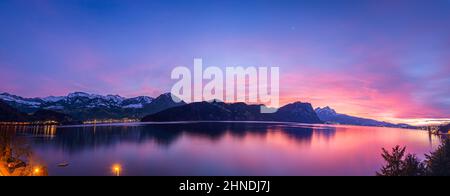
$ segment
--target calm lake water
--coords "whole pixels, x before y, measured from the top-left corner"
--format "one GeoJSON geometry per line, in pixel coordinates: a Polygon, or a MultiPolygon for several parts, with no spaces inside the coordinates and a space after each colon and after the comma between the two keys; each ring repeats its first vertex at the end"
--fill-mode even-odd
{"type": "Polygon", "coordinates": [[[198,122],[197,123],[145,124],[141,123],[88,126],[58,127],[52,126],[28,127],[6,126],[0,127],[1,131],[12,134],[27,141],[30,145],[35,161],[47,166],[49,175],[115,175],[111,169],[114,164],[121,164],[120,175],[374,175],[383,163],[381,156],[381,147],[390,148],[396,145],[407,146],[408,152],[414,153],[423,158],[423,153],[428,153],[439,145],[439,138],[423,131],[389,128],[323,125],[310,125],[291,123],[252,123],[198,122]],[[57,167],[62,162],[70,163],[67,167],[57,167]]]}

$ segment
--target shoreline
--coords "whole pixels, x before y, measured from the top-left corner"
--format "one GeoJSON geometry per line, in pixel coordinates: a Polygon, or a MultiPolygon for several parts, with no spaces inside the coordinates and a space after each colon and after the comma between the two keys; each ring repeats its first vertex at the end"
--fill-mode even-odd
{"type": "MultiPolygon", "coordinates": [[[[273,121],[174,121],[156,122],[158,121],[148,122],[135,121],[131,122],[114,122],[96,123],[74,124],[4,124],[0,123],[0,126],[4,125],[9,126],[56,126],[61,128],[76,127],[102,126],[110,126],[133,125],[144,125],[149,124],[147,125],[156,124],[154,125],[163,124],[161,125],[168,124],[182,124],[205,123],[237,123],[270,124],[289,124],[293,125],[314,126],[332,126],[336,127],[345,126],[349,126],[369,128],[373,127],[376,128],[386,128],[397,129],[417,131],[427,131],[422,129],[417,128],[417,129],[398,127],[394,127],[372,126],[361,125],[339,124],[334,124],[320,123],[322,124],[314,123],[303,123],[295,122],[273,121]]],[[[447,133],[440,133],[443,135],[450,135],[447,133]]]]}
{"type": "MultiPolygon", "coordinates": [[[[450,135],[450,133],[432,133],[428,130],[420,129],[419,127],[415,128],[400,127],[374,126],[360,125],[344,124],[314,123],[287,122],[283,121],[210,121],[204,120],[206,121],[151,121],[147,122],[137,121],[107,121],[101,122],[103,121],[96,121],[100,123],[84,123],[64,124],[58,123],[53,121],[49,123],[31,122],[0,122],[0,126],[55,126],[63,128],[70,127],[77,127],[100,126],[110,126],[133,125],[158,124],[181,124],[204,123],[249,123],[272,124],[285,124],[313,126],[336,126],[334,127],[345,126],[365,127],[369,128],[371,127],[380,128],[387,128],[407,130],[421,131],[425,131],[429,132],[434,135],[450,135]]],[[[91,121],[85,121],[88,122],[93,122],[91,121]]]]}

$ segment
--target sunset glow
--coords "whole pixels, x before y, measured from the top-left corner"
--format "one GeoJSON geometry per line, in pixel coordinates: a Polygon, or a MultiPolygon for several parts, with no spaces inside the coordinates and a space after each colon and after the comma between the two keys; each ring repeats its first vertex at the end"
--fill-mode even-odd
{"type": "Polygon", "coordinates": [[[94,1],[18,0],[20,1],[0,1],[0,91],[26,97],[62,96],[75,91],[103,94],[117,94],[128,97],[144,95],[154,97],[169,91],[175,81],[170,79],[170,71],[177,66],[192,67],[193,58],[202,58],[204,66],[217,66],[223,69],[227,66],[280,66],[280,105],[297,101],[310,102],[315,107],[330,106],[340,113],[398,123],[406,123],[414,125],[435,124],[450,121],[450,1],[436,0],[432,5],[427,1],[412,0],[396,1],[350,1],[344,7],[340,2],[328,1],[288,1],[278,4],[268,0],[252,1],[185,1],[181,0],[159,1],[94,1]]]}

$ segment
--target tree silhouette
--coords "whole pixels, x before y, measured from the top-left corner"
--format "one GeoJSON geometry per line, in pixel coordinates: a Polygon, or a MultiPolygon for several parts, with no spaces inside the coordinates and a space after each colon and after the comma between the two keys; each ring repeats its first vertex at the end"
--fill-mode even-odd
{"type": "Polygon", "coordinates": [[[446,137],[442,142],[440,146],[433,152],[432,151],[429,155],[425,154],[426,160],[421,162],[415,155],[409,154],[404,158],[406,149],[406,147],[400,148],[398,145],[392,149],[392,154],[383,148],[382,156],[386,162],[386,165],[381,168],[380,172],[375,173],[379,176],[426,176],[424,175],[433,176],[450,176],[450,139],[446,137]]]}
{"type": "Polygon", "coordinates": [[[435,176],[450,176],[450,139],[445,139],[442,143],[436,150],[428,155],[424,155],[426,156],[426,163],[428,171],[428,175],[435,176]]]}
{"type": "Polygon", "coordinates": [[[409,154],[408,154],[404,160],[403,159],[401,170],[402,168],[401,176],[422,176],[426,174],[426,168],[424,163],[419,160],[416,156],[417,155],[409,154]]]}
{"type": "Polygon", "coordinates": [[[419,176],[425,174],[425,169],[424,164],[420,162],[414,154],[408,154],[405,158],[406,147],[401,147],[397,145],[397,146],[392,149],[392,153],[388,152],[387,150],[383,148],[382,158],[386,161],[386,165],[381,168],[380,172],[375,173],[379,176],[419,176]]]}

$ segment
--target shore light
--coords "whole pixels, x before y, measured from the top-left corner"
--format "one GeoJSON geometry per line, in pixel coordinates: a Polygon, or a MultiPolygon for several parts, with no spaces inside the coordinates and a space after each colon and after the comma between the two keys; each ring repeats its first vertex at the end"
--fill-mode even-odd
{"type": "Polygon", "coordinates": [[[112,168],[113,172],[116,176],[120,176],[121,166],[118,164],[114,164],[112,168]]]}

